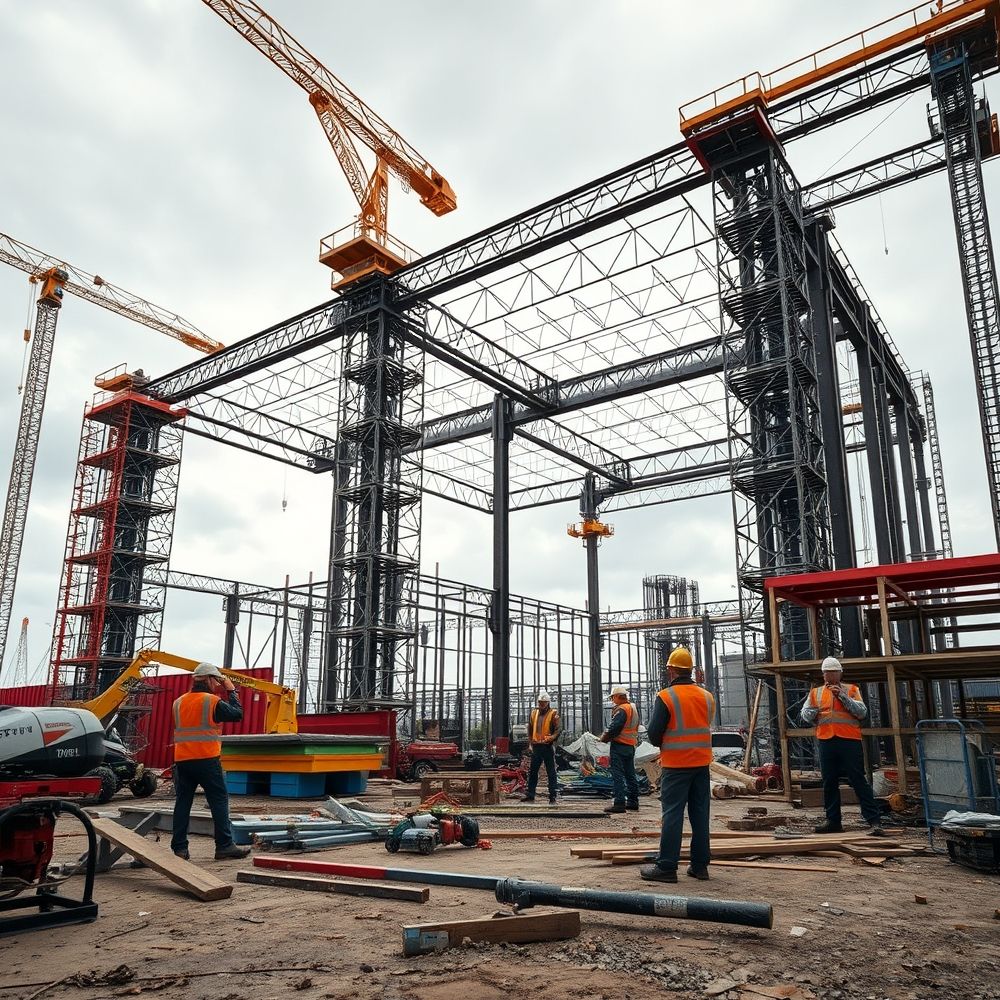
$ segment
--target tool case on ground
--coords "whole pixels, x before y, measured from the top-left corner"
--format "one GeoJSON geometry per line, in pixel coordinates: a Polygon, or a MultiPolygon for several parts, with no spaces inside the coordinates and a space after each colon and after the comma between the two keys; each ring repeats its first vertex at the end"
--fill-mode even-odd
{"type": "Polygon", "coordinates": [[[1000,873],[1000,829],[969,827],[960,830],[953,827],[945,827],[942,831],[944,835],[949,859],[956,863],[978,871],[1000,873]]]}

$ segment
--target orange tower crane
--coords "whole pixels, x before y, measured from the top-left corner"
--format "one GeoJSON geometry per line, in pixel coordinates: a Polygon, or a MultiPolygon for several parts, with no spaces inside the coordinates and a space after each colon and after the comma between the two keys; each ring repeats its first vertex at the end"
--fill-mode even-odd
{"type": "Polygon", "coordinates": [[[30,350],[14,447],[11,470],[0,533],[0,667],[3,661],[12,608],[51,364],[58,313],[67,292],[174,338],[203,353],[211,353],[225,346],[208,337],[177,314],[153,304],[109,283],[99,276],[87,273],[0,232],[0,261],[26,272],[31,283],[41,287],[36,301],[34,332],[25,327],[24,339],[30,350]]]}
{"type": "Polygon", "coordinates": [[[331,285],[335,290],[373,273],[390,274],[415,258],[414,251],[388,234],[388,173],[395,173],[405,189],[412,189],[435,215],[444,215],[456,208],[456,197],[447,180],[420,154],[260,6],[250,0],[202,0],[209,7],[305,91],[361,209],[356,221],[321,240],[320,261],[342,276],[331,285]],[[375,169],[369,174],[358,149],[359,144],[376,154],[375,169]]]}

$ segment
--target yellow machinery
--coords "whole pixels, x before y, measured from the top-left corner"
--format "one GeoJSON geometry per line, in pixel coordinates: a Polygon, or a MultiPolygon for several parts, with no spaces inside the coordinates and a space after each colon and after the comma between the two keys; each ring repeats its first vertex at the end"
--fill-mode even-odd
{"type": "MultiPolygon", "coordinates": [[[[85,709],[94,713],[105,727],[126,701],[135,686],[142,683],[144,672],[159,665],[193,672],[199,661],[156,650],[141,650],[129,665],[108,688],[89,701],[69,702],[69,706],[85,709]]],[[[221,673],[230,679],[237,688],[244,688],[263,694],[267,702],[264,732],[270,734],[297,733],[297,694],[295,690],[230,669],[221,668],[221,673]]]]}

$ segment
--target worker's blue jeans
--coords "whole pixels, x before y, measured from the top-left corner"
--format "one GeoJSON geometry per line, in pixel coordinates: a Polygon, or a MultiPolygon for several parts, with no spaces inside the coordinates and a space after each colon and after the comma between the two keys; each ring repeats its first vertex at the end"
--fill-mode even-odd
{"type": "Polygon", "coordinates": [[[188,849],[188,832],[191,810],[196,790],[201,785],[213,818],[216,849],[221,850],[233,846],[233,836],[229,813],[228,793],[220,757],[176,761],[173,766],[173,777],[175,788],[175,803],[173,816],[171,848],[178,853],[188,849]]]}
{"type": "Polygon", "coordinates": [[[550,801],[555,802],[558,788],[554,744],[533,744],[531,748],[531,757],[526,798],[534,799],[540,770],[543,762],[547,773],[550,801]]]}
{"type": "Polygon", "coordinates": [[[615,805],[623,806],[629,803],[637,805],[639,792],[638,783],[635,770],[635,747],[628,745],[612,742],[609,748],[610,768],[613,784],[615,805]]]}
{"type": "Polygon", "coordinates": [[[710,860],[709,822],[710,818],[711,786],[709,766],[688,768],[663,768],[660,786],[662,821],[659,855],[656,860],[657,867],[664,871],[676,872],[680,857],[684,815],[686,808],[691,827],[690,862],[692,868],[706,868],[710,860]]]}
{"type": "Polygon", "coordinates": [[[861,740],[833,736],[827,739],[818,740],[819,762],[823,781],[824,805],[827,820],[835,826],[841,826],[841,798],[839,781],[841,777],[845,777],[857,795],[863,818],[870,825],[878,825],[881,821],[881,815],[871,787],[864,772],[864,754],[861,740]]]}

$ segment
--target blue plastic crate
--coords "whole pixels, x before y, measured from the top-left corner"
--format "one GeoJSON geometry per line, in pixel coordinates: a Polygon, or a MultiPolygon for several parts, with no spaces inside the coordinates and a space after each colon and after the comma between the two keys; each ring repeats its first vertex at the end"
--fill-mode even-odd
{"type": "Polygon", "coordinates": [[[358,771],[336,772],[325,775],[326,781],[326,792],[331,795],[356,795],[364,793],[367,788],[368,772],[358,771]]]}
{"type": "Polygon", "coordinates": [[[297,798],[320,797],[325,796],[326,774],[302,774],[273,772],[269,775],[270,781],[269,794],[274,797],[297,798]]]}
{"type": "Polygon", "coordinates": [[[268,775],[250,772],[226,771],[225,776],[227,789],[230,795],[268,795],[269,788],[268,775]]]}

